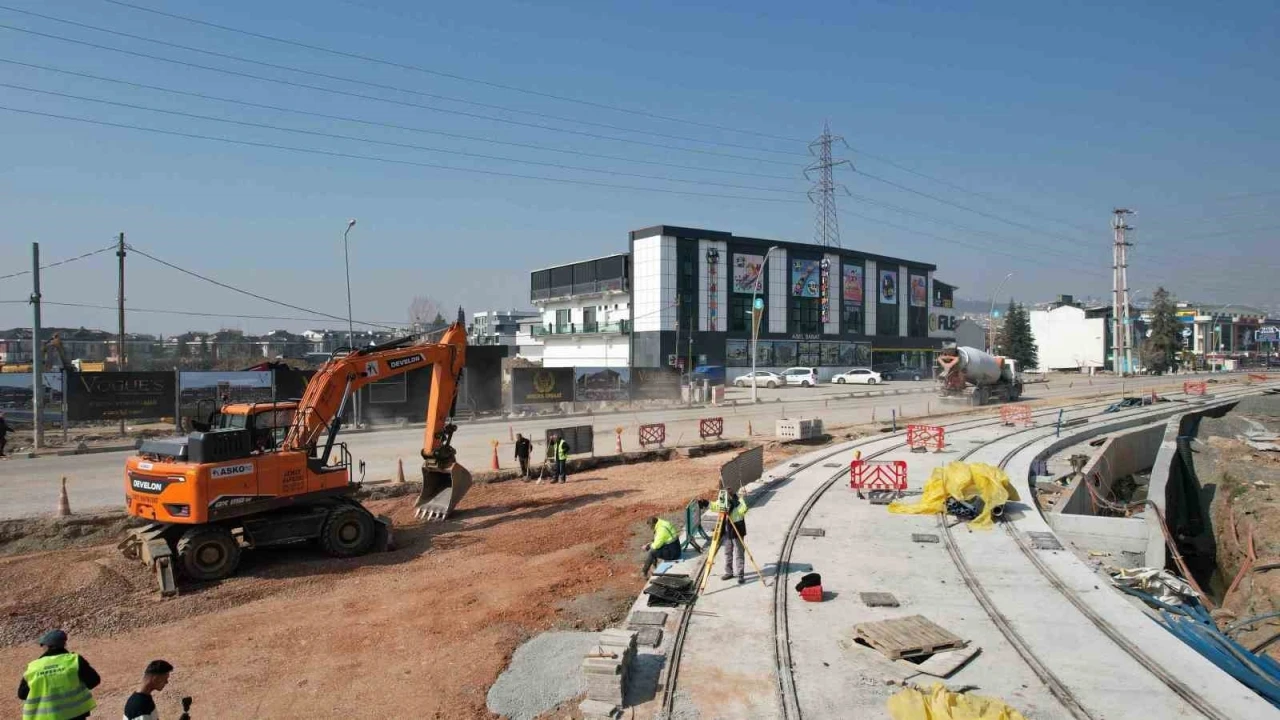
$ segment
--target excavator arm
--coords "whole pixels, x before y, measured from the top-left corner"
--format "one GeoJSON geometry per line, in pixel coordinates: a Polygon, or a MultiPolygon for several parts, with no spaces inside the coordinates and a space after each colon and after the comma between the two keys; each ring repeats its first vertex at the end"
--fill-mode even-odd
{"type": "Polygon", "coordinates": [[[444,518],[471,485],[470,474],[455,462],[455,452],[450,442],[456,427],[450,422],[465,362],[466,330],[462,324],[456,323],[447,329],[438,343],[414,344],[407,340],[395,341],[333,357],[311,379],[300,402],[292,425],[281,448],[315,454],[323,438],[324,445],[317,458],[322,464],[327,462],[350,399],[362,386],[430,366],[432,379],[421,451],[424,489],[419,504],[419,516],[444,518]]]}

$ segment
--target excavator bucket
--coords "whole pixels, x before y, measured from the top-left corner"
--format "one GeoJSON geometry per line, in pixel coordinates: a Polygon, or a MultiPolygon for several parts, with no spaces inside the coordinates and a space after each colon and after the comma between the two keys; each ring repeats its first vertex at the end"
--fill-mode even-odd
{"type": "Polygon", "coordinates": [[[472,477],[469,471],[455,461],[448,472],[423,466],[423,489],[416,502],[415,518],[429,520],[444,520],[469,490],[472,485],[472,477]]]}

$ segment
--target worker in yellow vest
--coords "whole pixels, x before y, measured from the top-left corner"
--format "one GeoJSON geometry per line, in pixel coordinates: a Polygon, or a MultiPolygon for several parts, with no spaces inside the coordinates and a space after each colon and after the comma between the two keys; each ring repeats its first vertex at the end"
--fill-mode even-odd
{"type": "Polygon", "coordinates": [[[710,505],[711,512],[727,514],[725,526],[721,528],[720,536],[725,558],[725,570],[721,580],[731,580],[736,573],[738,584],[745,583],[745,554],[744,541],[746,533],[745,517],[748,511],[748,507],[744,499],[732,491],[722,491],[719,498],[710,505]]]}
{"type": "Polygon", "coordinates": [[[40,638],[39,643],[45,650],[41,657],[28,664],[18,690],[18,698],[23,701],[22,720],[80,720],[88,717],[96,705],[90,691],[101,683],[100,677],[85,658],[66,650],[67,634],[61,630],[51,630],[40,638]]]}
{"type": "Polygon", "coordinates": [[[667,520],[656,517],[650,517],[646,523],[653,529],[654,534],[652,542],[647,546],[647,558],[642,571],[642,577],[648,577],[650,569],[660,561],[674,561],[679,559],[681,555],[679,532],[675,526],[667,520]]]}

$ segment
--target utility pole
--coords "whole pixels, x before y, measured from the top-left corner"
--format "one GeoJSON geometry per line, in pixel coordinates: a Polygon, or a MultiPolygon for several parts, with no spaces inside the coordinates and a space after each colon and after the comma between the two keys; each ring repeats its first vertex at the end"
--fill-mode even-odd
{"type": "Polygon", "coordinates": [[[1133,229],[1124,219],[1134,211],[1117,207],[1113,213],[1113,370],[1118,375],[1124,375],[1133,371],[1132,342],[1132,331],[1127,280],[1127,248],[1133,245],[1126,239],[1126,231],[1133,229]]]}
{"type": "Polygon", "coordinates": [[[39,248],[38,242],[32,242],[32,261],[33,287],[30,300],[33,310],[32,333],[32,374],[33,406],[33,449],[38,450],[42,447],[43,434],[42,419],[43,393],[41,342],[41,306],[39,248]]]}
{"type": "Polygon", "coordinates": [[[832,146],[836,141],[848,147],[843,137],[831,135],[828,122],[824,122],[824,128],[821,136],[809,144],[809,151],[818,158],[804,170],[805,178],[814,183],[808,193],[809,200],[816,206],[815,225],[815,243],[825,247],[840,247],[838,215],[835,200],[835,192],[837,188],[847,193],[843,185],[836,184],[833,179],[833,168],[842,165],[852,165],[846,160],[834,160],[832,153],[832,146]],[[811,174],[816,175],[816,181],[811,174]]]}
{"type": "MultiPolygon", "coordinates": [[[[126,370],[125,334],[125,236],[122,231],[118,236],[118,245],[116,254],[118,258],[118,337],[117,360],[121,371],[126,370]]],[[[125,420],[122,413],[120,420],[119,429],[122,436],[126,433],[125,420]]]]}

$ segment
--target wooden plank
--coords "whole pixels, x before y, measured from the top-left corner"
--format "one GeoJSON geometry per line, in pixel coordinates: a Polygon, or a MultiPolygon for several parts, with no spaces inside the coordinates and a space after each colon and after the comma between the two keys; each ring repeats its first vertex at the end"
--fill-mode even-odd
{"type": "Polygon", "coordinates": [[[864,623],[855,626],[855,636],[893,660],[909,657],[931,654],[946,649],[963,648],[967,642],[922,616],[914,616],[864,623]]]}
{"type": "Polygon", "coordinates": [[[895,660],[896,664],[903,668],[940,678],[946,678],[961,668],[982,651],[979,646],[937,652],[924,661],[918,664],[907,660],[895,660]]]}

